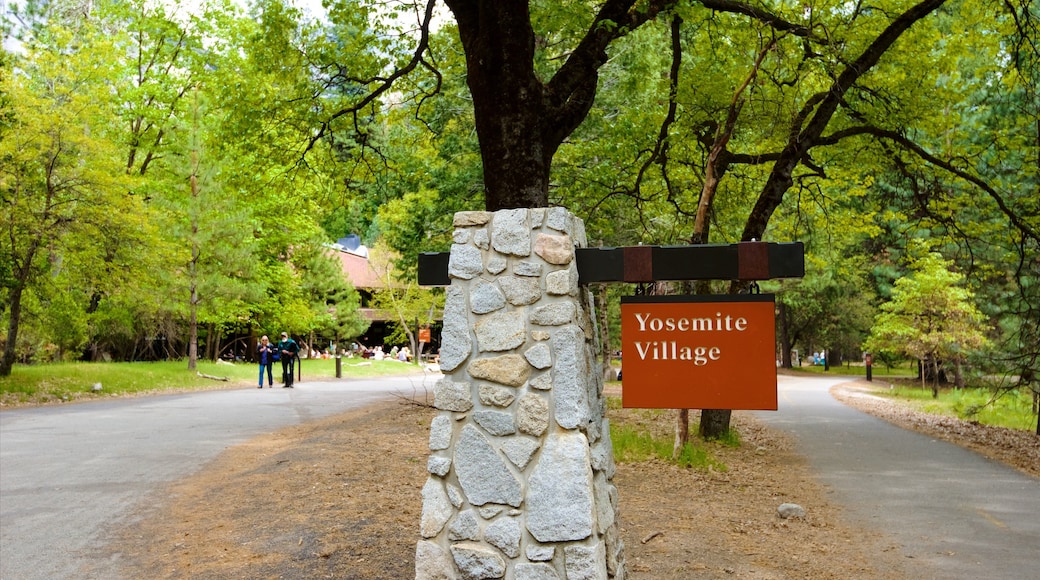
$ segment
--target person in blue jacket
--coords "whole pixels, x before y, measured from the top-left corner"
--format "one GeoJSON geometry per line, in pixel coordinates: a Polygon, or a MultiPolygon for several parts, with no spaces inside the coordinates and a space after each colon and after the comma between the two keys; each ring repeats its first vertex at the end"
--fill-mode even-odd
{"type": "Polygon", "coordinates": [[[259,383],[258,388],[263,388],[263,383],[265,368],[268,380],[268,388],[273,387],[273,373],[272,369],[275,359],[275,348],[269,341],[268,337],[265,334],[261,339],[258,345],[259,377],[259,383]]]}
{"type": "Polygon", "coordinates": [[[283,388],[293,388],[294,372],[294,363],[298,353],[299,347],[295,341],[289,337],[286,332],[281,332],[281,339],[277,347],[280,354],[280,358],[283,370],[283,388]]]}

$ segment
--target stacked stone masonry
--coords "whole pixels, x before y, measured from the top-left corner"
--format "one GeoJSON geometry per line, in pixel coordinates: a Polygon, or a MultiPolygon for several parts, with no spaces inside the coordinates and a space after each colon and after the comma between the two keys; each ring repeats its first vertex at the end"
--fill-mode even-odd
{"type": "Polygon", "coordinates": [[[574,248],[586,245],[584,224],[562,207],[456,213],[440,357],[444,378],[435,385],[434,406],[441,411],[431,422],[427,481],[422,491],[423,507],[416,556],[416,580],[443,579],[572,580],[623,580],[625,573],[617,516],[617,492],[612,482],[614,467],[601,375],[594,357],[596,335],[589,294],[579,287],[574,248]]]}

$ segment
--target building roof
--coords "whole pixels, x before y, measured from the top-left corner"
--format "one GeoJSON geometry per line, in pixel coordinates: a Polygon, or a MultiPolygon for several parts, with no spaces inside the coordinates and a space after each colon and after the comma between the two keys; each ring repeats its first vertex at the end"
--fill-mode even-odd
{"type": "Polygon", "coordinates": [[[387,287],[387,283],[374,268],[368,258],[346,251],[334,250],[335,254],[341,262],[343,270],[354,287],[358,289],[383,289],[387,287]]]}

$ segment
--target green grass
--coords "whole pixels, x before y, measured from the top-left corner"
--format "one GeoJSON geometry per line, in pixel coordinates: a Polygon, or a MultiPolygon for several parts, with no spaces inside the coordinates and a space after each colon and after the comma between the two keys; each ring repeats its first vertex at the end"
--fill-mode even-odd
{"type": "Polygon", "coordinates": [[[729,447],[736,448],[740,447],[741,443],[739,432],[736,430],[731,428],[715,441],[720,444],[729,447]]]}
{"type": "MultiPolygon", "coordinates": [[[[5,404],[42,403],[176,390],[197,390],[255,385],[258,377],[258,365],[250,363],[222,364],[199,360],[196,372],[187,370],[187,360],[158,362],[108,363],[62,363],[39,365],[15,365],[10,376],[0,378],[0,399],[5,404]],[[226,378],[226,382],[201,377],[197,373],[226,378]],[[95,383],[102,383],[101,393],[95,393],[90,390],[95,383]]],[[[342,374],[344,378],[359,378],[419,372],[419,367],[394,361],[365,361],[361,359],[342,359],[342,374]]],[[[335,378],[335,359],[302,359],[302,381],[335,378]]],[[[280,374],[280,366],[276,363],[275,372],[276,382],[280,374]]]]}
{"type": "Polygon", "coordinates": [[[987,388],[941,389],[937,399],[933,399],[930,386],[922,388],[919,383],[915,385],[907,381],[896,384],[890,389],[876,389],[877,395],[905,402],[915,409],[928,413],[974,421],[988,425],[1031,431],[1035,429],[1036,418],[1031,409],[1031,393],[1025,388],[1005,394],[994,400],[994,391],[987,388]]]}
{"type": "MultiPolygon", "coordinates": [[[[739,436],[735,430],[730,430],[728,436],[716,442],[705,442],[695,438],[684,447],[677,458],[672,458],[673,438],[664,434],[670,427],[674,420],[669,410],[649,409],[637,409],[621,410],[621,399],[616,397],[607,397],[607,408],[614,411],[611,418],[611,437],[615,460],[622,463],[658,460],[675,464],[681,467],[704,470],[725,471],[726,467],[724,463],[714,456],[710,448],[715,445],[739,446],[739,436]]],[[[691,437],[696,437],[696,425],[691,425],[691,437]]]]}
{"type": "Polygon", "coordinates": [[[711,454],[710,450],[700,444],[688,443],[677,458],[672,458],[673,441],[655,437],[649,433],[634,427],[611,425],[611,437],[616,461],[624,463],[645,461],[654,459],[676,464],[681,467],[706,470],[725,471],[727,467],[711,454]]]}
{"type": "MultiPolygon", "coordinates": [[[[889,379],[895,387],[891,389],[878,389],[875,394],[905,402],[915,409],[927,413],[975,421],[983,424],[1025,430],[1035,430],[1037,417],[1031,411],[1031,395],[1027,389],[1004,395],[989,405],[995,391],[985,388],[941,389],[938,400],[932,398],[930,384],[925,388],[921,388],[919,380],[912,378],[917,375],[917,361],[901,362],[890,369],[876,362],[872,368],[872,377],[889,379]]],[[[843,365],[831,367],[826,373],[823,366],[804,366],[793,369],[794,371],[815,374],[865,376],[865,367],[861,362],[847,367],[843,365]]]]}
{"type": "MultiPolygon", "coordinates": [[[[794,367],[792,371],[819,374],[845,376],[866,376],[866,367],[862,362],[851,364],[847,366],[845,364],[832,366],[826,372],[824,366],[809,365],[800,367],[794,367]]],[[[917,375],[916,362],[912,362],[908,367],[905,362],[890,368],[878,363],[872,364],[872,377],[912,377],[917,375]]]]}

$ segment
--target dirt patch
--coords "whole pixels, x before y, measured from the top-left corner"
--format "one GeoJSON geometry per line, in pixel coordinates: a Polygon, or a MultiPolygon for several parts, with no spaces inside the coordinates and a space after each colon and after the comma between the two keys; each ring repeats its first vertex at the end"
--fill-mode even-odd
{"type": "Polygon", "coordinates": [[[111,554],[124,566],[120,578],[402,578],[414,576],[414,535],[421,512],[420,491],[425,479],[427,429],[431,413],[426,409],[398,403],[388,403],[324,420],[283,429],[229,450],[197,474],[174,484],[155,497],[155,502],[131,517],[129,525],[118,532],[111,554]]]}
{"type": "MultiPolygon", "coordinates": [[[[178,578],[286,578],[397,579],[414,577],[414,553],[421,511],[421,488],[427,476],[428,430],[434,410],[394,401],[310,424],[287,428],[230,449],[198,473],[165,489],[115,530],[105,567],[121,566],[119,577],[178,578]]],[[[724,471],[696,471],[658,462],[620,464],[615,480],[621,499],[622,533],[630,578],[905,578],[898,550],[879,535],[849,525],[787,439],[757,422],[750,414],[733,414],[743,443],[738,449],[713,444],[712,451],[728,468],[724,471]],[[783,502],[799,503],[808,511],[805,519],[781,520],[775,511],[783,502]]],[[[612,423],[646,423],[638,410],[610,411],[612,423]]],[[[668,420],[656,422],[652,428],[667,436],[672,427],[668,420]]]]}
{"type": "MultiPolygon", "coordinates": [[[[741,435],[741,448],[712,446],[712,451],[728,466],[726,472],[687,470],[659,462],[620,465],[615,480],[619,489],[628,568],[632,578],[730,578],[753,579],[821,578],[905,578],[901,559],[881,535],[851,526],[844,521],[841,508],[829,501],[827,490],[816,481],[803,458],[792,452],[792,441],[759,423],[752,415],[736,412],[732,423],[741,435]],[[781,520],[777,515],[777,506],[788,501],[805,507],[808,515],[803,519],[781,520]]],[[[661,435],[667,435],[668,425],[663,425],[661,435]]]]}

